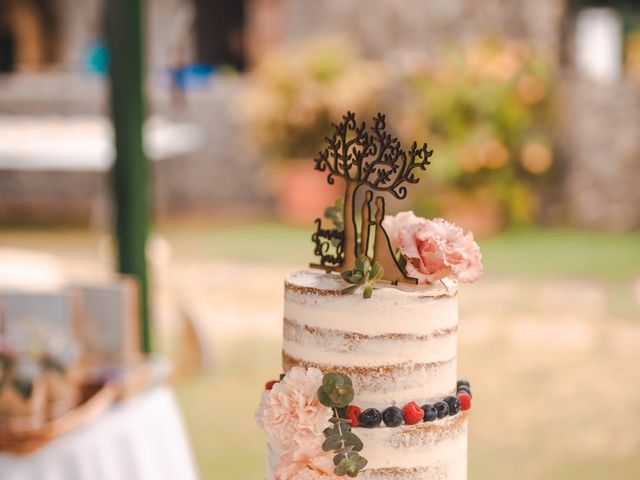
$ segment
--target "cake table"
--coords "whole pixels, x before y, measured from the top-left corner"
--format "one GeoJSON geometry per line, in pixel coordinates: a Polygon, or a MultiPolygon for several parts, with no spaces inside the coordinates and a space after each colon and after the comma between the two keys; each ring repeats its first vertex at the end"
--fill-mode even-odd
{"type": "Polygon", "coordinates": [[[166,387],[161,386],[141,393],[114,406],[93,422],[55,440],[35,453],[27,456],[18,456],[0,453],[0,478],[14,480],[123,480],[127,479],[146,480],[193,480],[198,479],[183,425],[172,392],[166,387]]]}

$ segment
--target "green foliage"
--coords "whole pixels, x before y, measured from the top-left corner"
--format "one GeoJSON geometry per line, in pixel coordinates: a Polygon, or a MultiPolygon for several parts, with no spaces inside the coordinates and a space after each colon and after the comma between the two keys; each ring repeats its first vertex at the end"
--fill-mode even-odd
{"type": "Polygon", "coordinates": [[[328,373],[323,378],[322,384],[318,390],[318,398],[322,404],[333,409],[334,414],[330,421],[332,425],[324,430],[325,440],[322,446],[323,451],[335,453],[334,462],[336,475],[354,477],[366,466],[367,460],[358,453],[364,448],[361,440],[351,429],[350,420],[341,417],[340,409],[344,409],[354,398],[354,393],[351,380],[347,375],[340,373],[328,373]]]}
{"type": "Polygon", "coordinates": [[[389,86],[389,76],[384,64],[362,58],[358,51],[341,38],[331,39],[324,38],[280,51],[274,51],[263,57],[250,76],[248,88],[241,98],[240,113],[245,117],[259,148],[277,160],[308,158],[316,154],[331,129],[331,124],[350,108],[367,118],[385,107],[379,104],[389,86]]]}
{"type": "Polygon", "coordinates": [[[369,298],[372,296],[374,284],[382,278],[384,271],[381,265],[377,262],[371,266],[371,261],[366,255],[360,254],[356,260],[354,268],[348,271],[342,272],[342,278],[348,283],[353,285],[342,290],[341,294],[350,294],[356,291],[359,287],[363,287],[363,298],[369,298]]]}
{"type": "Polygon", "coordinates": [[[549,176],[553,161],[551,130],[551,117],[552,111],[550,73],[546,64],[530,47],[519,43],[495,39],[475,43],[440,56],[431,70],[421,71],[408,77],[410,103],[406,106],[411,112],[403,137],[426,136],[433,145],[437,159],[429,170],[434,182],[433,188],[441,193],[440,203],[444,207],[457,201],[487,205],[505,213],[512,223],[520,224],[532,221],[538,204],[536,194],[541,179],[549,176]]]}
{"type": "Polygon", "coordinates": [[[347,406],[354,399],[354,392],[351,380],[349,377],[344,374],[338,373],[330,373],[324,376],[322,385],[318,388],[318,397],[320,402],[324,405],[330,408],[342,408],[347,406]]]}
{"type": "MultiPolygon", "coordinates": [[[[345,455],[341,455],[340,459],[334,471],[338,475],[346,475],[352,478],[354,478],[358,475],[359,471],[363,469],[367,464],[367,460],[356,452],[350,452],[345,455]]],[[[335,464],[335,458],[334,461],[335,464]]]]}

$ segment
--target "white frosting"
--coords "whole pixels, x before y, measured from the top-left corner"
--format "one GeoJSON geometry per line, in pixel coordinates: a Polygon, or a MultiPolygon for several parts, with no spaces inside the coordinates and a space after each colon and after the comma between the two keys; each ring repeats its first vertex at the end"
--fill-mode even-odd
{"type": "Polygon", "coordinates": [[[384,285],[376,288],[371,298],[365,300],[361,294],[340,295],[339,291],[348,285],[337,275],[314,271],[293,273],[286,280],[283,351],[286,365],[312,365],[326,369],[345,370],[352,378],[359,403],[363,408],[374,407],[383,409],[391,405],[402,406],[410,401],[423,402],[441,398],[454,392],[456,381],[456,352],[458,313],[455,285],[415,286],[398,286],[384,285]]]}
{"type": "MultiPolygon", "coordinates": [[[[449,292],[440,284],[433,286],[394,286],[388,285],[376,286],[371,298],[363,299],[361,294],[324,296],[286,290],[285,295],[284,317],[315,327],[339,329],[345,331],[373,335],[393,333],[424,335],[436,330],[456,327],[458,320],[458,311],[455,285],[449,292]]],[[[339,290],[348,286],[336,275],[329,275],[314,271],[294,273],[287,278],[287,284],[330,291],[339,290]]]]}
{"type": "MultiPolygon", "coordinates": [[[[403,425],[395,428],[383,426],[371,429],[359,428],[354,430],[365,446],[360,454],[368,460],[367,467],[357,477],[365,480],[372,478],[381,478],[370,471],[380,469],[395,469],[394,479],[401,478],[407,480],[442,478],[449,480],[465,480],[467,476],[467,438],[468,422],[466,418],[461,419],[456,416],[438,420],[429,424],[420,424],[412,426],[403,425]],[[408,432],[423,429],[427,425],[435,428],[422,434],[407,435],[408,432]],[[407,472],[400,475],[397,469],[401,469],[407,472]]],[[[271,480],[280,457],[270,447],[267,478],[271,480]]]]}
{"type": "Polygon", "coordinates": [[[358,366],[367,367],[380,365],[380,359],[384,358],[386,363],[397,364],[408,362],[425,363],[431,363],[446,359],[453,359],[456,355],[456,336],[452,334],[440,336],[427,340],[397,339],[373,339],[359,342],[357,351],[348,351],[343,339],[307,334],[297,341],[285,338],[283,342],[283,349],[292,356],[309,361],[346,366],[358,366]]]}
{"type": "MultiPolygon", "coordinates": [[[[391,468],[398,467],[406,469],[416,469],[434,467],[440,467],[456,473],[446,478],[451,479],[466,479],[467,439],[467,420],[465,419],[460,430],[456,430],[452,435],[446,438],[439,438],[437,433],[429,433],[419,438],[402,440],[403,431],[419,428],[423,425],[409,426],[404,425],[394,428],[382,426],[374,429],[359,428],[355,431],[364,444],[362,455],[368,460],[367,469],[391,468]]],[[[445,431],[450,428],[451,423],[459,421],[456,417],[447,417],[432,424],[445,431]]]]}

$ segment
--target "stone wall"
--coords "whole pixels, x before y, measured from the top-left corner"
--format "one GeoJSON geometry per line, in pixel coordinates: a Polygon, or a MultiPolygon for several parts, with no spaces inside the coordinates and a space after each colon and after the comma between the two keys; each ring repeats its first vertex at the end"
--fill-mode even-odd
{"type": "Polygon", "coordinates": [[[428,55],[452,44],[464,43],[485,35],[505,35],[512,38],[527,40],[556,59],[560,49],[561,27],[565,10],[565,0],[355,0],[328,0],[318,1],[284,0],[285,24],[285,38],[292,42],[327,33],[349,33],[362,45],[366,53],[376,56],[390,56],[398,52],[419,51],[428,55]]]}
{"type": "Polygon", "coordinates": [[[557,206],[550,206],[552,218],[583,226],[620,230],[625,230],[640,227],[640,85],[626,80],[609,86],[579,79],[567,72],[558,92],[561,122],[558,138],[559,151],[564,161],[557,206]]]}

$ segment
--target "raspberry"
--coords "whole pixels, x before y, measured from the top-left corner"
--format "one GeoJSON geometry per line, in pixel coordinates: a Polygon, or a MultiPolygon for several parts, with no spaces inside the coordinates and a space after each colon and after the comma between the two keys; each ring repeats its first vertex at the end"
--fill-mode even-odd
{"type": "Polygon", "coordinates": [[[272,381],[268,381],[265,385],[265,390],[269,391],[272,390],[273,386],[277,383],[280,383],[276,380],[270,380],[272,381]]]}
{"type": "Polygon", "coordinates": [[[457,394],[457,396],[460,402],[460,409],[463,411],[469,410],[471,406],[471,397],[468,393],[464,392],[457,394]]]}
{"type": "Polygon", "coordinates": [[[416,402],[411,402],[404,406],[403,410],[403,414],[404,420],[407,425],[411,425],[415,424],[419,422],[423,419],[424,413],[420,406],[416,402]]]}
{"type": "Polygon", "coordinates": [[[350,405],[347,409],[346,416],[351,422],[351,427],[360,427],[360,416],[362,411],[360,407],[354,405],[350,405]]]}

